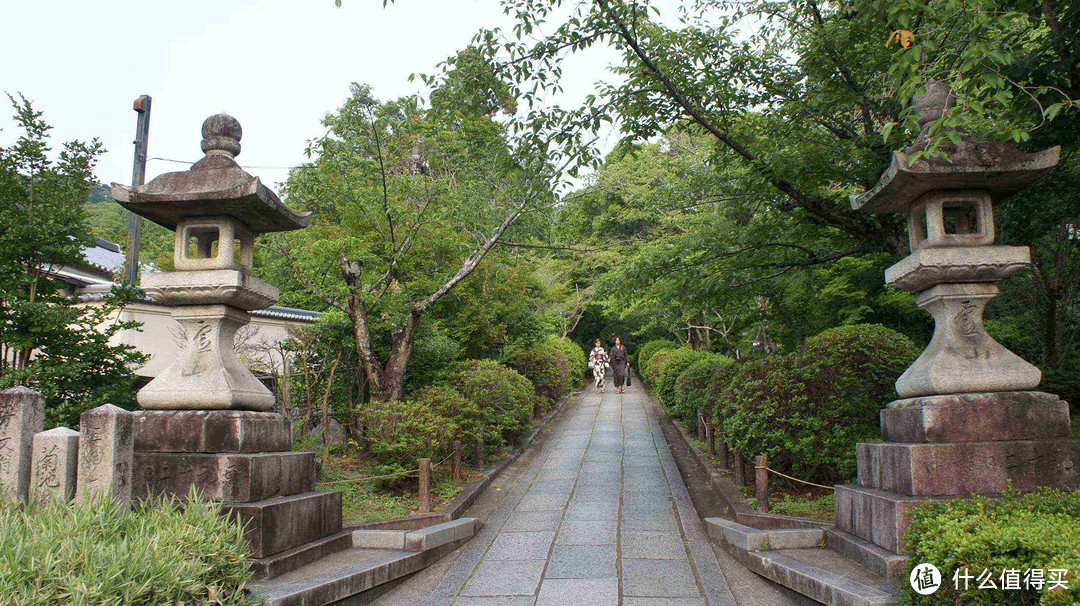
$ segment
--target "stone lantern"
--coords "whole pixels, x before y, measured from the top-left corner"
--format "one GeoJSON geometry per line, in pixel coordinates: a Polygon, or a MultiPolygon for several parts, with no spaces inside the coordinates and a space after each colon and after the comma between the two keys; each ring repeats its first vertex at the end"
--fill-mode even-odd
{"type": "Polygon", "coordinates": [[[163,174],[144,186],[130,187],[113,184],[112,195],[125,208],[175,232],[173,261],[176,271],[148,274],[142,278],[141,286],[155,301],[174,306],[173,316],[185,330],[185,346],[179,358],[138,393],[138,402],[143,409],[233,409],[265,411],[274,409],[274,396],[239,360],[233,347],[236,331],[249,322],[249,311],[263,309],[277,302],[279,294],[275,287],[251,276],[255,236],[264,233],[301,229],[307,225],[310,214],[294,212],[283,204],[274,193],[240,167],[233,158],[240,153],[241,127],[237,120],[223,113],[207,118],[202,127],[202,150],[207,154],[187,171],[163,174]]]}
{"type": "Polygon", "coordinates": [[[858,444],[858,485],[836,487],[836,526],[829,543],[892,578],[901,570],[905,549],[903,534],[910,522],[907,510],[925,500],[1003,493],[1009,484],[1022,491],[1048,486],[1080,487],[1080,441],[1070,439],[1069,405],[1055,395],[1034,391],[1042,378],[1039,370],[994,340],[983,328],[983,312],[988,302],[1000,293],[994,283],[1031,264],[1029,247],[995,245],[993,205],[1002,203],[1056,166],[1061,148],[1027,154],[1005,144],[973,141],[961,132],[960,143],[947,145],[948,159],[909,160],[912,153],[926,147],[929,125],[943,115],[953,102],[953,93],[945,83],[935,81],[915,102],[924,128],[911,148],[894,152],[891,164],[874,189],[851,197],[854,209],[875,213],[907,214],[911,254],[885,271],[886,283],[917,294],[917,304],[935,317],[935,331],[929,346],[895,384],[900,398],[881,412],[882,442],[858,444]]]}
{"type": "Polygon", "coordinates": [[[174,271],[143,275],[141,286],[154,300],[173,307],[172,316],[183,326],[186,345],[176,361],[137,393],[141,410],[134,413],[133,497],[140,499],[157,496],[186,497],[193,489],[206,498],[221,501],[223,513],[242,520],[256,578],[283,574],[325,554],[348,546],[350,538],[342,529],[341,492],[316,489],[315,452],[292,452],[291,423],[275,411],[275,397],[241,362],[233,349],[236,331],[249,322],[249,311],[266,308],[278,300],[278,289],[251,276],[255,236],[264,233],[301,229],[307,225],[310,214],[291,211],[256,177],[249,175],[233,160],[240,151],[241,126],[233,117],[219,113],[202,124],[202,149],[206,155],[186,171],[163,174],[142,186],[111,185],[114,198],[130,211],[175,231],[174,271]]]}

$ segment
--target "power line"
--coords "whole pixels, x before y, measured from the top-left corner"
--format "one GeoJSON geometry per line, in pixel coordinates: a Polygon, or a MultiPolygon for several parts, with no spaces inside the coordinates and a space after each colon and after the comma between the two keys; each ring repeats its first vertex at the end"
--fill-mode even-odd
{"type": "MultiPolygon", "coordinates": [[[[243,168],[248,169],[268,169],[289,170],[302,168],[308,165],[288,166],[258,165],[239,165],[243,168]]],[[[161,161],[179,164],[191,165],[195,162],[159,157],[151,157],[147,160],[152,160],[161,161]]]]}

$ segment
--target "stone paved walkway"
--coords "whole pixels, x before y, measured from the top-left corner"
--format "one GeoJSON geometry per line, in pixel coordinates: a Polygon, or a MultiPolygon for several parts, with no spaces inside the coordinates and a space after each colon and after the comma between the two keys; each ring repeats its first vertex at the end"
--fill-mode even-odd
{"type": "Polygon", "coordinates": [[[647,411],[647,399],[635,384],[626,394],[597,394],[592,387],[567,416],[489,520],[479,535],[461,549],[461,554],[425,601],[425,606],[534,605],[659,606],[734,605],[735,603],[657,422],[647,411]]]}

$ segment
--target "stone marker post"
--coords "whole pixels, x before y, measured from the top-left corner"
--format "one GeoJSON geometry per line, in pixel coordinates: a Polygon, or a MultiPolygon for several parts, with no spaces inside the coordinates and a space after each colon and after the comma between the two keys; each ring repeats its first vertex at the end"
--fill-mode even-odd
{"type": "MultiPolygon", "coordinates": [[[[907,552],[903,535],[910,522],[908,511],[926,499],[960,498],[973,494],[1000,494],[1011,484],[1015,490],[1030,491],[1042,486],[1073,488],[1080,486],[1080,440],[1070,439],[1069,407],[1055,395],[1034,391],[1041,379],[1041,371],[995,341],[983,328],[983,309],[999,292],[994,283],[1031,264],[1028,247],[996,245],[992,204],[1004,202],[1057,165],[1061,148],[1029,154],[1003,144],[973,141],[962,132],[943,148],[949,159],[910,157],[928,145],[931,125],[954,103],[954,94],[944,82],[933,82],[915,101],[923,130],[911,147],[893,154],[891,166],[872,190],[852,197],[852,208],[871,213],[900,213],[907,216],[911,254],[885,271],[886,283],[917,295],[917,304],[935,317],[935,331],[930,345],[895,383],[899,398],[881,412],[882,441],[857,445],[858,485],[836,486],[836,523],[839,540],[857,546],[850,534],[899,555],[907,552]]],[[[889,569],[887,576],[900,573],[894,558],[874,556],[870,566],[889,569]]],[[[876,553],[858,548],[851,552],[876,553]]]]}
{"type": "Polygon", "coordinates": [[[27,499],[30,485],[33,435],[42,431],[44,422],[44,397],[38,391],[20,386],[0,391],[0,499],[21,503],[27,499]]]}
{"type": "Polygon", "coordinates": [[[132,470],[134,443],[133,414],[109,403],[80,414],[76,498],[79,503],[87,503],[104,495],[108,495],[126,505],[130,505],[132,493],[132,470]]]}
{"type": "Polygon", "coordinates": [[[31,483],[30,492],[40,505],[49,500],[63,503],[74,499],[76,487],[79,433],[63,426],[36,434],[33,439],[33,458],[31,466],[31,483]]]}

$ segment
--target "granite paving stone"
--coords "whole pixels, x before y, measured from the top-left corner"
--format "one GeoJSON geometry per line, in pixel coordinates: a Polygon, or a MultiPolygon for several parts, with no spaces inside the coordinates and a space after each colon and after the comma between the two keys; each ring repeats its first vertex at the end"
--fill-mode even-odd
{"type": "Polygon", "coordinates": [[[686,559],[687,555],[681,535],[669,532],[643,531],[623,531],[621,538],[622,557],[641,559],[686,559]]]}
{"type": "Polygon", "coordinates": [[[538,560],[485,560],[480,563],[475,572],[462,589],[461,595],[471,596],[535,595],[546,561],[542,559],[538,560]]]}
{"type": "Polygon", "coordinates": [[[617,578],[616,559],[616,545],[555,545],[544,577],[549,578],[617,578]]]}
{"type": "Polygon", "coordinates": [[[537,606],[564,606],[570,604],[578,606],[618,606],[619,600],[618,580],[614,578],[594,579],[561,579],[547,578],[543,580],[537,602],[537,606]]]}
{"type": "Polygon", "coordinates": [[[543,560],[547,559],[549,550],[555,535],[555,531],[541,531],[539,532],[525,532],[503,533],[498,536],[485,555],[485,560],[529,560],[536,559],[543,560]]]}

